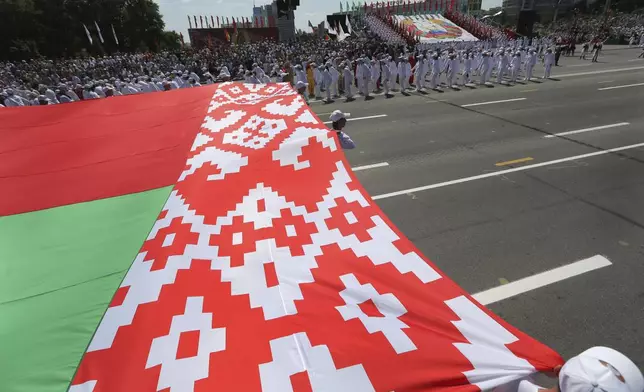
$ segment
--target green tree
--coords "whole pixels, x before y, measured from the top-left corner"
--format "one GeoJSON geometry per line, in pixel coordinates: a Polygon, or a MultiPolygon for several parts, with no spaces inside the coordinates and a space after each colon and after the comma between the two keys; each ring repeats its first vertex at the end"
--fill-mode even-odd
{"type": "Polygon", "coordinates": [[[117,51],[133,51],[160,50],[162,41],[169,46],[171,41],[164,31],[165,26],[157,4],[152,0],[0,0],[0,47],[0,58],[23,59],[41,55],[51,57],[76,55],[84,49],[93,54],[105,54],[117,51]],[[83,25],[87,26],[93,38],[93,44],[89,45],[83,25]],[[94,22],[99,25],[105,43],[100,43],[94,22]],[[115,42],[112,32],[112,25],[117,33],[119,45],[115,42]]]}
{"type": "Polygon", "coordinates": [[[182,45],[181,36],[174,31],[164,31],[162,35],[160,42],[160,50],[166,50],[173,51],[181,49],[182,45]]]}

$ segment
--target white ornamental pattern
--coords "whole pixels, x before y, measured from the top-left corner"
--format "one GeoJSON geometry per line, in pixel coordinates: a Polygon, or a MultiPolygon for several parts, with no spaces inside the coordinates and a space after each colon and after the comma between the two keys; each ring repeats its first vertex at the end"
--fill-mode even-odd
{"type": "Polygon", "coordinates": [[[378,332],[383,333],[395,351],[400,354],[418,349],[407,335],[402,331],[410,327],[400,320],[400,317],[407,313],[407,311],[397,298],[391,293],[383,294],[379,294],[371,284],[361,284],[353,274],[348,274],[340,277],[346,289],[339,293],[347,305],[336,307],[345,321],[355,319],[359,319],[369,333],[372,334],[378,332]],[[362,311],[359,305],[371,300],[383,317],[369,316],[362,311]]]}
{"type": "Polygon", "coordinates": [[[203,297],[191,297],[187,300],[184,314],[173,317],[169,334],[155,339],[152,342],[145,369],[161,365],[160,374],[157,389],[159,391],[169,388],[171,392],[193,391],[195,382],[208,377],[209,355],[226,349],[226,335],[225,328],[212,328],[213,314],[203,312],[203,297]],[[188,332],[198,332],[197,352],[195,356],[177,359],[177,353],[179,346],[181,335],[188,332]]]}
{"type": "Polygon", "coordinates": [[[259,369],[263,392],[294,392],[290,377],[301,372],[306,372],[313,392],[324,392],[328,391],[341,392],[370,392],[375,391],[362,365],[356,365],[342,369],[337,369],[327,347],[323,346],[317,346],[313,347],[304,332],[270,341],[273,362],[259,365],[259,369]]]}
{"type": "MultiPolygon", "coordinates": [[[[178,276],[195,268],[195,261],[204,262],[229,292],[230,298],[245,298],[246,307],[259,313],[266,323],[285,322],[298,315],[298,304],[308,300],[305,288],[316,284],[316,273],[321,268],[318,261],[331,246],[369,264],[369,268],[395,274],[425,288],[443,277],[414,250],[403,251],[399,244],[403,240],[385,220],[361,187],[357,186],[338,150],[336,138],[316,118],[300,97],[286,84],[263,87],[223,83],[215,92],[201,129],[194,142],[183,172],[147,238],[145,247],[136,257],[121,286],[126,292],[123,298],[108,309],[90,344],[86,358],[88,371],[74,380],[74,392],[92,391],[100,387],[102,378],[115,377],[113,369],[100,374],[101,354],[116,349],[115,343],[131,324],[156,321],[136,319],[141,309],[160,302],[164,291],[176,284],[178,276]],[[305,172],[313,167],[314,157],[307,154],[312,147],[328,153],[330,175],[315,203],[301,203],[285,189],[271,185],[261,178],[251,178],[227,209],[214,215],[204,212],[194,200],[200,198],[216,205],[219,197],[232,197],[225,192],[226,181],[238,181],[248,168],[267,159],[285,173],[305,172]],[[220,194],[203,193],[203,188],[220,185],[220,194]],[[275,280],[269,284],[266,269],[274,270],[275,280]],[[243,249],[243,256],[237,259],[229,252],[243,249]],[[222,245],[222,238],[229,233],[231,242],[222,245]],[[360,234],[347,228],[363,229],[360,234]],[[286,216],[293,221],[281,222],[286,216]]],[[[227,327],[213,328],[213,320],[219,315],[204,311],[204,294],[187,297],[183,314],[174,315],[167,334],[142,341],[148,352],[145,370],[159,369],[157,390],[169,388],[171,392],[194,390],[195,383],[211,379],[211,357],[220,355],[223,359],[230,347],[227,340],[235,331],[227,327]],[[188,358],[177,358],[182,334],[199,331],[198,353],[188,358]]],[[[312,391],[372,391],[377,390],[360,360],[338,369],[328,345],[312,345],[306,332],[293,331],[267,340],[272,358],[270,362],[257,363],[262,391],[270,392],[292,391],[291,376],[306,372],[312,391]]],[[[331,309],[344,324],[360,322],[369,334],[382,334],[388,342],[387,353],[404,357],[421,351],[403,318],[410,312],[403,299],[394,292],[379,293],[368,281],[360,282],[354,273],[334,277],[338,283],[337,302],[345,304],[331,309]],[[366,301],[372,301],[383,317],[366,315],[359,306],[366,301]]],[[[469,342],[456,345],[462,354],[476,368],[465,375],[471,383],[484,387],[494,386],[496,378],[485,377],[485,362],[481,355],[487,347],[484,339],[472,330],[479,324],[489,326],[488,332],[501,337],[493,343],[504,356],[504,363],[534,370],[503,345],[513,343],[512,335],[486,313],[456,300],[445,304],[461,318],[452,328],[469,342]]],[[[350,353],[359,359],[362,353],[350,353]]]]}

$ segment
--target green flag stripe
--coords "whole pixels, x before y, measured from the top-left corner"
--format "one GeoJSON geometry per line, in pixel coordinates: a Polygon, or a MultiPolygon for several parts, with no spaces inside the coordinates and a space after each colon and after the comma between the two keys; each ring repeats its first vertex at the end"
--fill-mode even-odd
{"type": "Polygon", "coordinates": [[[64,392],[106,308],[154,223],[172,188],[168,187],[151,191],[0,218],[0,383],[3,392],[25,391],[36,392],[64,392]]]}

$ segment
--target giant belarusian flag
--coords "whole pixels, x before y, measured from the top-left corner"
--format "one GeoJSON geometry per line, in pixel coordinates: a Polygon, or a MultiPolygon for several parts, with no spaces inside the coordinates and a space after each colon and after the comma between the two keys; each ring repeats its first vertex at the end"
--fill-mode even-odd
{"type": "Polygon", "coordinates": [[[561,364],[559,355],[489,312],[444,275],[397,230],[358,183],[332,134],[288,84],[250,85],[228,83],[208,87],[35,108],[0,109],[0,383],[2,392],[257,391],[338,391],[485,390],[561,364]]]}

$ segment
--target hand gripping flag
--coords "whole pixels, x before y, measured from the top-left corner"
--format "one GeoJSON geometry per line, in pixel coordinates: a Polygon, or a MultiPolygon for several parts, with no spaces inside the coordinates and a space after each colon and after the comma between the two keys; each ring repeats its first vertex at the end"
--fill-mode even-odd
{"type": "Polygon", "coordinates": [[[0,189],[8,190],[0,200],[0,271],[10,276],[0,287],[0,371],[3,391],[66,391],[77,392],[216,391],[473,391],[486,390],[539,371],[549,371],[562,362],[557,354],[491,313],[437,269],[396,229],[357,181],[338,144],[335,132],[330,132],[288,84],[251,85],[229,83],[212,86],[59,105],[0,110],[0,189]]]}

